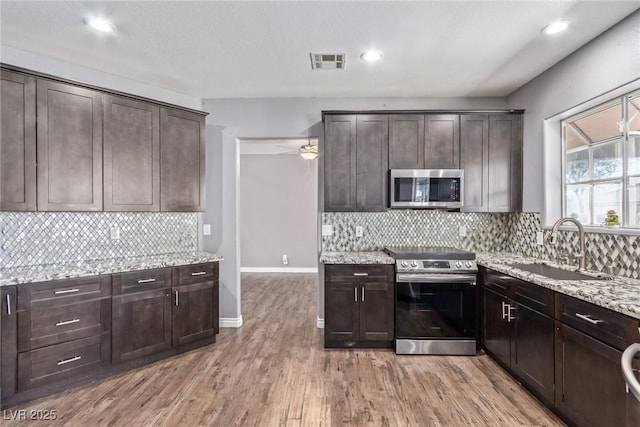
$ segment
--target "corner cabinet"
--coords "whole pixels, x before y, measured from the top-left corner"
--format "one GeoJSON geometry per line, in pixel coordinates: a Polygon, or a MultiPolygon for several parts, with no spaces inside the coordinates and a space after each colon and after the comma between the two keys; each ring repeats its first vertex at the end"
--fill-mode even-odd
{"type": "Polygon", "coordinates": [[[476,114],[462,115],[460,122],[461,148],[461,168],[465,170],[464,212],[516,212],[522,210],[522,114],[517,112],[512,114],[476,114]]]}
{"type": "Polygon", "coordinates": [[[384,115],[326,115],[325,120],[324,166],[325,211],[343,212],[354,211],[385,211],[387,206],[388,154],[388,117],[384,115]]]}
{"type": "Polygon", "coordinates": [[[102,105],[102,93],[73,85],[40,79],[37,82],[37,156],[38,160],[37,175],[37,195],[38,211],[102,211],[102,134],[103,128],[102,105]]]}
{"type": "Polygon", "coordinates": [[[204,211],[205,150],[205,119],[203,115],[175,109],[161,108],[160,113],[160,154],[161,185],[160,204],[162,211],[204,211]]]}
{"type": "Polygon", "coordinates": [[[36,207],[36,83],[34,78],[2,69],[0,86],[0,210],[15,211],[34,211],[36,207]]]}
{"type": "Polygon", "coordinates": [[[376,347],[392,347],[394,336],[394,270],[393,265],[325,265],[325,322],[324,337],[325,347],[359,348],[376,347]]]}

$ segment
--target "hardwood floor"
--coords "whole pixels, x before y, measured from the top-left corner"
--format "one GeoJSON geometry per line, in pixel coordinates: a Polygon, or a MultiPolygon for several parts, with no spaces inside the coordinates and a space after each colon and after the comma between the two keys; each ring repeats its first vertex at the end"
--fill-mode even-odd
{"type": "MultiPolygon", "coordinates": [[[[467,425],[508,426],[554,426],[565,425],[485,355],[474,357],[432,356],[396,356],[391,350],[324,350],[323,331],[316,328],[317,276],[304,274],[251,274],[242,274],[242,305],[245,324],[239,329],[221,329],[218,343],[16,408],[11,410],[56,410],[57,419],[53,422],[31,421],[33,425],[101,426],[359,426],[463,426],[467,425]]],[[[26,425],[30,422],[8,420],[6,412],[2,425],[26,425]]]]}

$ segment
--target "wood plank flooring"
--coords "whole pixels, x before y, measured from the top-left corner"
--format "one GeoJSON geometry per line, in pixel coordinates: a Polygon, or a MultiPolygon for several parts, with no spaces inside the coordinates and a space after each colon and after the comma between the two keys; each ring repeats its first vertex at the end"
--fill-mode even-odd
{"type": "MultiPolygon", "coordinates": [[[[32,425],[105,426],[486,426],[558,426],[565,425],[485,355],[474,357],[430,356],[396,356],[391,350],[324,350],[323,331],[316,328],[317,276],[304,274],[268,274],[248,273],[242,275],[242,304],[245,324],[239,329],[221,329],[218,343],[13,409],[36,410],[56,410],[57,420],[51,422],[31,421],[32,425]]],[[[2,426],[26,425],[30,422],[10,421],[4,418],[2,426]]]]}

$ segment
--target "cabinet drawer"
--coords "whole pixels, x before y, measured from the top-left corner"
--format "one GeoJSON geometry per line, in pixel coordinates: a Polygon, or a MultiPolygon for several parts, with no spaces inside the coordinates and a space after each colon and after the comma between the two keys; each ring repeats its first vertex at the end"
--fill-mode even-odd
{"type": "Polygon", "coordinates": [[[171,286],[171,268],[158,268],[160,269],[141,270],[132,272],[122,273],[112,275],[113,295],[157,289],[171,286]]]}
{"type": "Polygon", "coordinates": [[[394,282],[394,269],[393,265],[375,265],[329,265],[325,266],[325,280],[329,282],[394,282]]]}
{"type": "Polygon", "coordinates": [[[92,276],[87,277],[26,284],[18,286],[18,310],[23,310],[69,304],[96,298],[106,297],[111,294],[111,276],[92,276]]]}
{"type": "Polygon", "coordinates": [[[18,390],[24,390],[52,383],[98,369],[102,365],[109,364],[110,343],[109,334],[102,335],[78,340],[21,353],[18,356],[18,390]]]}
{"type": "Polygon", "coordinates": [[[485,288],[490,289],[497,293],[511,298],[515,295],[515,291],[517,280],[512,277],[500,272],[493,270],[491,270],[481,267],[481,274],[482,284],[485,288]]]}
{"type": "Polygon", "coordinates": [[[611,346],[619,350],[622,350],[637,338],[637,333],[638,321],[619,313],[561,294],[556,294],[556,318],[562,322],[578,330],[598,339],[611,346]]]}
{"type": "Polygon", "coordinates": [[[18,351],[25,351],[46,346],[98,335],[110,329],[111,298],[101,300],[97,300],[43,309],[26,310],[18,312],[18,336],[18,351]]]}
{"type": "Polygon", "coordinates": [[[214,281],[218,279],[218,272],[219,266],[217,262],[213,263],[206,263],[191,265],[181,266],[173,268],[174,286],[210,281],[214,281]]]}
{"type": "Polygon", "coordinates": [[[514,300],[534,310],[552,317],[554,316],[554,305],[555,300],[553,291],[543,287],[516,279],[517,283],[514,300]]]}

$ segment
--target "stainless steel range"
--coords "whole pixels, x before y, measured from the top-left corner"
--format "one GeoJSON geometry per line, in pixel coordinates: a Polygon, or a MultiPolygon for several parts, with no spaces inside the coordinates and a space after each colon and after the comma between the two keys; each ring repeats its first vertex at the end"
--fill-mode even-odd
{"type": "Polygon", "coordinates": [[[390,247],[383,249],[396,259],[395,314],[396,354],[423,354],[476,355],[476,325],[477,307],[476,282],[477,266],[475,260],[475,253],[448,247],[390,247]]]}

